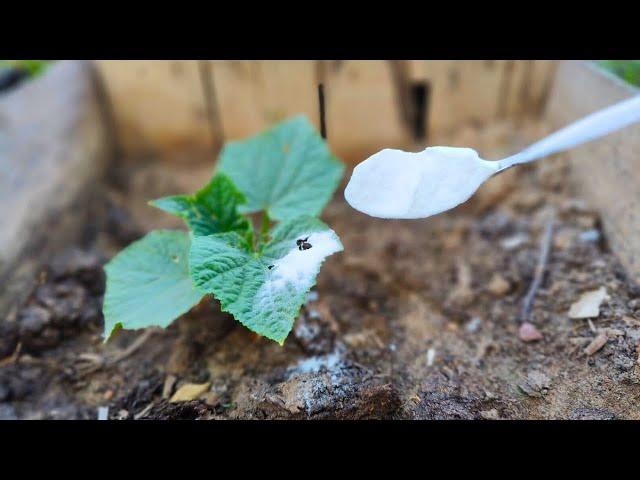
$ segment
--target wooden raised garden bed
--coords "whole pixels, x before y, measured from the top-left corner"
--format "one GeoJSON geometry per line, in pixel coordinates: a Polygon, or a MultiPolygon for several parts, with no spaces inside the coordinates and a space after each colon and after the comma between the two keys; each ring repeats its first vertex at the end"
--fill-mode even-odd
{"type": "Polygon", "coordinates": [[[282,347],[250,332],[207,300],[163,331],[120,331],[108,344],[102,344],[103,263],[153,227],[181,228],[181,223],[145,205],[150,198],[196,190],[210,177],[221,144],[258,132],[274,121],[302,112],[325,134],[332,149],[350,167],[383,147],[419,148],[439,144],[474,147],[486,158],[498,158],[591,111],[638,92],[587,62],[513,61],[63,61],[0,98],[0,309],[0,418],[97,418],[99,407],[112,418],[640,418],[638,343],[640,339],[640,222],[640,126],[634,126],[569,152],[513,169],[489,181],[469,202],[447,213],[423,221],[383,221],[353,211],[341,197],[349,172],[323,216],[340,236],[346,250],[327,261],[293,331],[282,347]],[[544,229],[552,215],[555,223],[545,275],[531,310],[533,333],[520,331],[519,311],[536,269],[544,229]],[[572,320],[567,313],[585,292],[606,290],[597,318],[572,320]]]}

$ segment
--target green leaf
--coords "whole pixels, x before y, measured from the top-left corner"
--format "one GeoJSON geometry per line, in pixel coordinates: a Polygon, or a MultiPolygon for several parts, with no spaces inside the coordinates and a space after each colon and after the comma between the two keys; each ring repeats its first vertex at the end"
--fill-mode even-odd
{"type": "Polygon", "coordinates": [[[222,309],[230,313],[245,326],[257,333],[276,341],[282,345],[291,329],[309,290],[315,283],[321,265],[326,257],[344,248],[336,234],[317,218],[303,216],[280,224],[271,231],[271,242],[266,244],[261,254],[247,252],[241,248],[242,240],[236,233],[217,234],[193,238],[189,261],[191,274],[195,284],[201,290],[212,294],[220,301],[222,309]],[[311,248],[300,250],[296,240],[306,239],[311,248]]]}
{"type": "Polygon", "coordinates": [[[219,171],[226,173],[246,196],[249,204],[241,207],[241,211],[250,212],[265,210],[274,220],[286,220],[302,215],[318,216],[337,187],[344,169],[343,165],[330,151],[326,143],[307,119],[300,115],[284,121],[257,135],[241,141],[231,142],[225,145],[220,157],[219,171]]]}
{"type": "Polygon", "coordinates": [[[107,277],[106,289],[103,310],[105,321],[104,334],[107,339],[116,328],[137,329],[152,326],[165,327],[200,301],[205,293],[196,291],[188,270],[188,256],[190,245],[189,235],[185,232],[179,231],[160,230],[151,232],[141,239],[133,243],[123,250],[105,266],[107,277]]]}
{"type": "Polygon", "coordinates": [[[624,80],[633,85],[640,86],[640,60],[601,60],[596,63],[603,68],[610,71],[624,80]]]}
{"type": "Polygon", "coordinates": [[[161,198],[149,203],[162,210],[183,218],[196,236],[233,231],[237,232],[252,245],[253,229],[250,220],[238,213],[238,206],[246,203],[246,198],[236,187],[231,179],[223,173],[217,173],[207,185],[192,195],[178,195],[161,198]]]}

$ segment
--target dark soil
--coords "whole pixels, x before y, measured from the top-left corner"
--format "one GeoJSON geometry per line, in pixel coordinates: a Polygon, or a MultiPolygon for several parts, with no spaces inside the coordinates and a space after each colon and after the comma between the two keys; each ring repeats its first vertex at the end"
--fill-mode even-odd
{"type": "MultiPolygon", "coordinates": [[[[209,174],[211,165],[185,169],[182,165],[139,165],[100,202],[85,244],[67,249],[44,266],[28,301],[0,324],[0,418],[98,418],[98,407],[109,407],[109,419],[328,418],[494,419],[527,418],[601,419],[640,418],[640,367],[638,363],[640,332],[640,288],[630,282],[608,246],[597,215],[567,187],[566,164],[561,156],[502,174],[483,188],[472,202],[452,211],[423,221],[388,221],[371,218],[352,210],[337,194],[323,217],[341,237],[346,251],[328,259],[293,331],[283,347],[249,332],[209,299],[162,331],[122,331],[103,345],[101,307],[104,284],[102,265],[119,249],[152,227],[175,225],[172,220],[146,206],[147,198],[197,188],[209,174]],[[544,337],[527,343],[519,338],[519,312],[536,267],[543,229],[553,213],[555,226],[548,269],[534,301],[530,321],[544,337]],[[566,313],[583,292],[604,287],[609,295],[595,320],[571,320],[566,313]],[[169,402],[176,390],[188,383],[205,385],[202,393],[191,401],[169,402]],[[590,355],[584,352],[587,345],[602,331],[609,332],[605,346],[590,355]]],[[[490,133],[480,130],[458,137],[458,144],[481,145],[490,133]]],[[[504,134],[496,144],[520,145],[524,140],[504,134]]]]}

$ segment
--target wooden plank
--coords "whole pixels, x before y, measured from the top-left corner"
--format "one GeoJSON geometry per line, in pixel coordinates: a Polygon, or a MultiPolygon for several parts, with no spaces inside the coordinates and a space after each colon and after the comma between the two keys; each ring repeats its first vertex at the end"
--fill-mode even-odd
{"type": "Polygon", "coordinates": [[[495,119],[497,115],[498,102],[501,95],[500,89],[502,78],[501,61],[490,61],[478,60],[461,62],[460,73],[460,98],[459,102],[462,120],[478,123],[486,123],[495,119]]]}
{"type": "Polygon", "coordinates": [[[430,98],[428,116],[428,140],[430,141],[453,128],[463,118],[459,113],[460,97],[457,93],[460,79],[459,68],[461,62],[446,60],[422,60],[420,61],[411,61],[411,72],[410,77],[411,81],[417,81],[428,82],[430,89],[430,98]]]}
{"type": "Polygon", "coordinates": [[[453,60],[422,60],[409,62],[409,78],[411,82],[428,82],[431,91],[428,127],[431,141],[450,134],[453,130],[469,122],[483,124],[497,119],[539,113],[536,109],[546,91],[545,86],[553,73],[552,66],[554,62],[544,61],[516,61],[472,60],[459,61],[453,60]],[[542,62],[538,68],[537,62],[542,62]]]}
{"type": "Polygon", "coordinates": [[[525,114],[546,92],[549,67],[537,68],[537,61],[496,61],[415,60],[405,61],[97,61],[112,100],[116,127],[125,155],[169,153],[196,147],[216,148],[225,140],[238,139],[254,134],[279,120],[298,113],[304,113],[319,128],[318,83],[324,83],[328,140],[338,155],[353,163],[384,147],[413,148],[421,141],[431,143],[469,122],[484,123],[501,117],[525,114]],[[412,92],[422,84],[429,89],[429,102],[424,112],[425,128],[422,135],[416,133],[418,114],[412,92]]]}
{"type": "Polygon", "coordinates": [[[111,101],[118,141],[126,156],[134,156],[174,152],[187,149],[210,150],[216,139],[212,137],[212,126],[208,117],[202,81],[201,66],[198,61],[146,60],[125,61],[115,60],[100,60],[95,62],[111,101]]]}
{"type": "Polygon", "coordinates": [[[529,110],[536,115],[541,113],[549,97],[549,92],[553,83],[558,63],[557,61],[545,60],[535,60],[532,67],[530,86],[528,96],[529,110]]]}
{"type": "MultiPolygon", "coordinates": [[[[620,259],[636,282],[640,283],[640,154],[640,125],[636,124],[564,153],[571,162],[571,174],[576,188],[600,211],[607,236],[613,251],[620,259]]],[[[548,104],[546,116],[553,127],[557,128],[601,108],[640,93],[640,91],[589,62],[579,61],[567,61],[560,64],[548,104]]]]}
{"type": "Polygon", "coordinates": [[[296,114],[304,114],[319,128],[319,110],[315,61],[268,61],[211,61],[213,95],[225,140],[239,139],[256,133],[276,122],[296,114]]]}
{"type": "Polygon", "coordinates": [[[516,118],[526,113],[528,105],[527,99],[531,70],[532,72],[532,61],[528,60],[509,60],[504,62],[503,83],[499,95],[504,102],[501,106],[504,106],[503,110],[498,112],[498,116],[502,117],[506,116],[516,118]]]}
{"type": "Polygon", "coordinates": [[[373,60],[355,61],[328,62],[325,66],[326,117],[328,140],[336,154],[350,163],[356,163],[383,148],[406,148],[412,139],[405,125],[400,107],[398,86],[395,82],[390,62],[373,60]]]}
{"type": "Polygon", "coordinates": [[[88,200],[101,187],[96,187],[104,171],[111,149],[102,111],[96,92],[89,64],[81,61],[60,61],[49,67],[44,75],[28,82],[0,98],[0,216],[2,223],[0,230],[0,322],[7,312],[28,294],[41,261],[58,248],[67,246],[79,238],[87,220],[88,200]]]}

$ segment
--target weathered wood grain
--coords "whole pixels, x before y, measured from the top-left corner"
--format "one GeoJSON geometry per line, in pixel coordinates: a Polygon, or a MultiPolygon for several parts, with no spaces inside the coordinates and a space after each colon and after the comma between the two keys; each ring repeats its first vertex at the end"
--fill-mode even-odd
{"type": "Polygon", "coordinates": [[[239,139],[257,133],[272,124],[296,114],[304,114],[319,128],[319,110],[316,75],[316,66],[314,61],[305,61],[260,60],[256,61],[210,61],[213,99],[220,122],[225,140],[239,139]]]}
{"type": "Polygon", "coordinates": [[[515,118],[525,115],[534,115],[538,113],[549,83],[554,74],[555,62],[544,60],[467,60],[463,61],[449,60],[419,60],[410,62],[410,81],[415,82],[427,82],[431,89],[428,125],[429,140],[436,140],[471,122],[478,124],[487,123],[506,118],[515,118]]]}
{"type": "Polygon", "coordinates": [[[203,149],[207,152],[215,151],[224,141],[242,138],[255,133],[282,119],[298,113],[304,113],[319,127],[318,84],[324,84],[327,136],[333,150],[350,163],[356,163],[375,151],[385,147],[410,148],[422,142],[432,143],[469,122],[484,123],[503,118],[538,113],[553,73],[554,61],[429,60],[263,61],[100,61],[96,62],[111,99],[118,136],[125,158],[135,158],[140,156],[174,154],[179,151],[203,149]],[[412,92],[421,87],[427,88],[428,102],[419,113],[412,92]],[[421,117],[426,119],[422,128],[416,120],[421,117]]]}
{"type": "Polygon", "coordinates": [[[142,156],[169,154],[185,150],[210,151],[217,139],[209,116],[202,76],[202,66],[199,61],[181,60],[98,60],[96,64],[105,84],[114,117],[118,142],[128,157],[136,158],[142,156]]]}
{"type": "MultiPolygon", "coordinates": [[[[612,249],[619,257],[635,281],[640,283],[640,125],[636,124],[564,153],[571,162],[572,177],[577,188],[601,213],[604,226],[612,249]]],[[[580,61],[567,61],[561,63],[550,97],[546,117],[553,127],[557,128],[599,109],[634,95],[640,94],[639,90],[588,62],[580,61]]]]}
{"type": "Polygon", "coordinates": [[[110,151],[107,131],[88,62],[62,61],[51,66],[43,76],[28,82],[0,99],[0,273],[0,320],[12,304],[17,303],[29,290],[24,287],[32,280],[40,260],[54,249],[76,239],[85,218],[88,191],[96,190],[96,185],[102,174],[110,151]]]}
{"type": "Polygon", "coordinates": [[[379,60],[328,61],[325,71],[327,137],[332,148],[338,156],[352,163],[356,163],[384,147],[395,148],[406,147],[411,139],[409,131],[404,123],[397,90],[390,62],[379,60]]]}

